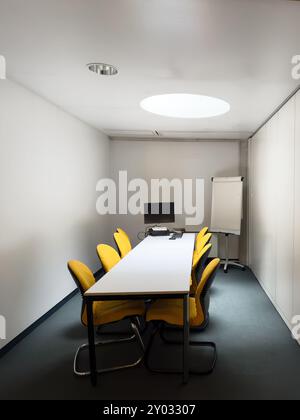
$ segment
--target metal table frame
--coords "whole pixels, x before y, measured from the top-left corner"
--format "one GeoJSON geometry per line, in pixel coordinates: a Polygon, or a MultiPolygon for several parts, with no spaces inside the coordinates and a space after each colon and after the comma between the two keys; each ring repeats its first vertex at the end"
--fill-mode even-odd
{"type": "Polygon", "coordinates": [[[141,300],[148,299],[179,299],[179,298],[183,299],[183,383],[187,383],[189,378],[189,357],[188,353],[189,349],[189,293],[181,294],[169,294],[171,295],[165,294],[155,294],[147,295],[149,294],[139,295],[101,295],[85,296],[84,298],[87,308],[87,321],[88,333],[89,355],[91,385],[96,386],[97,384],[97,368],[95,344],[95,337],[93,313],[93,302],[107,300],[128,300],[137,299],[141,300]]]}

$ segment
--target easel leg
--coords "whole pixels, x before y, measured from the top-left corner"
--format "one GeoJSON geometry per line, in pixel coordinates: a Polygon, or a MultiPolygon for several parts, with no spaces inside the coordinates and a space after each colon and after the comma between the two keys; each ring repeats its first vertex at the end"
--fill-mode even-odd
{"type": "Polygon", "coordinates": [[[245,266],[239,262],[237,261],[230,261],[229,258],[229,234],[227,233],[225,233],[225,259],[221,260],[221,264],[224,265],[224,273],[227,273],[230,266],[232,266],[245,270],[245,266]]]}

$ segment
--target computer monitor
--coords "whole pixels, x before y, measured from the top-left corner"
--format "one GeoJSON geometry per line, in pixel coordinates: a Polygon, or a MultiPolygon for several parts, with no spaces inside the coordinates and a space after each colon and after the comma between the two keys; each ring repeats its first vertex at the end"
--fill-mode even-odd
{"type": "Polygon", "coordinates": [[[144,208],[144,223],[147,224],[175,223],[175,209],[174,202],[170,203],[145,203],[144,208]]]}

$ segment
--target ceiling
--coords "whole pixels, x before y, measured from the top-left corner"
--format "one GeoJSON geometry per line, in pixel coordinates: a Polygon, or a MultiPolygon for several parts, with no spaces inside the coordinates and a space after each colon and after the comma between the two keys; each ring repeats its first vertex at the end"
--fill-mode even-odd
{"type": "Polygon", "coordinates": [[[298,82],[291,77],[291,57],[300,53],[300,2],[283,0],[9,0],[0,0],[0,53],[6,57],[8,78],[21,84],[95,127],[115,136],[124,134],[128,137],[157,135],[180,138],[182,132],[186,138],[247,138],[262,122],[297,86],[298,82]],[[163,117],[148,113],[138,106],[144,97],[163,93],[192,93],[219,97],[231,103],[231,111],[223,116],[204,119],[178,119],[163,117]],[[95,61],[111,63],[119,69],[119,75],[111,77],[99,76],[87,70],[86,64],[95,61]]]}

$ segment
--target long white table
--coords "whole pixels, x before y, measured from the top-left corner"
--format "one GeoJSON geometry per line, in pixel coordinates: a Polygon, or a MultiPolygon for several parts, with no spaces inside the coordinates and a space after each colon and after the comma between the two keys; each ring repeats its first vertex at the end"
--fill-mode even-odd
{"type": "Polygon", "coordinates": [[[189,315],[189,301],[190,279],[195,237],[194,233],[183,234],[181,239],[171,240],[167,237],[147,237],[96,283],[90,289],[85,292],[84,297],[87,307],[87,313],[91,380],[92,384],[96,385],[97,381],[93,315],[92,306],[94,301],[105,300],[161,298],[182,298],[184,302],[183,321],[184,328],[183,353],[183,371],[184,383],[188,380],[189,315]]]}

